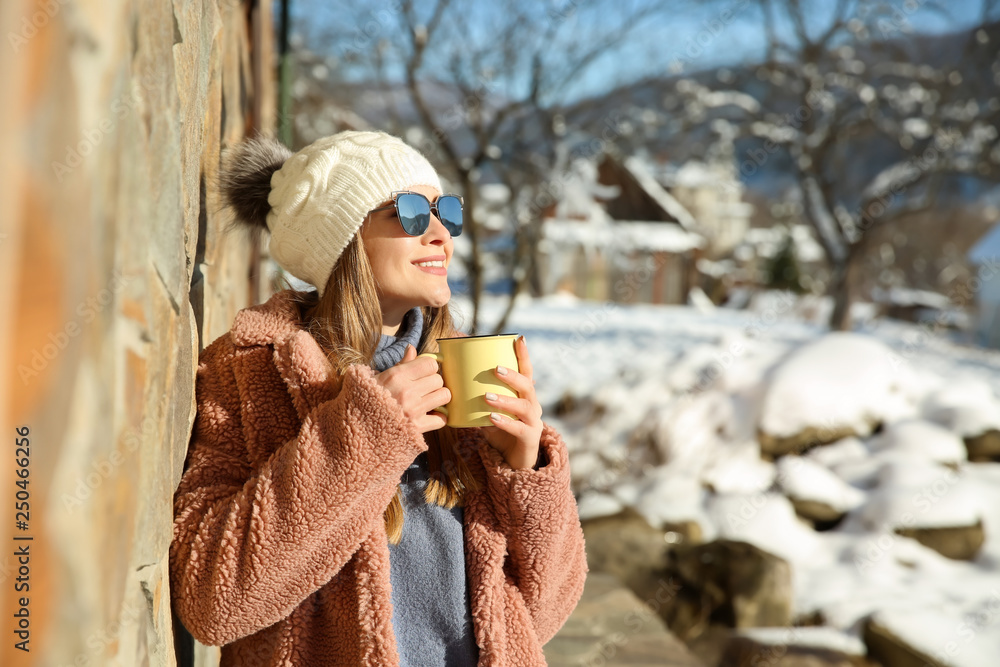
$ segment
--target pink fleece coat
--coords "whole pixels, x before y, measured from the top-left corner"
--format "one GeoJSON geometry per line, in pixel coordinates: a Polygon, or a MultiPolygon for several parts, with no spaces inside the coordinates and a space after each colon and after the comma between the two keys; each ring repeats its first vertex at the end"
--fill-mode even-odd
{"type": "MultiPolygon", "coordinates": [[[[222,665],[317,666],[334,665],[399,665],[392,625],[389,554],[382,513],[395,493],[402,473],[428,445],[369,367],[351,366],[338,392],[336,376],[315,339],[298,324],[298,308],[280,291],[265,303],[239,311],[230,332],[218,338],[201,353],[196,380],[197,413],[184,474],[175,495],[170,571],[174,610],[187,629],[203,644],[222,645],[222,665]]],[[[559,434],[546,423],[540,442],[549,460],[540,470],[512,470],[476,428],[460,430],[460,452],[483,489],[467,494],[464,506],[464,544],[475,637],[480,650],[479,667],[545,665],[542,647],[565,622],[582,594],[587,568],[582,531],[570,483],[567,449],[559,434]]]]}

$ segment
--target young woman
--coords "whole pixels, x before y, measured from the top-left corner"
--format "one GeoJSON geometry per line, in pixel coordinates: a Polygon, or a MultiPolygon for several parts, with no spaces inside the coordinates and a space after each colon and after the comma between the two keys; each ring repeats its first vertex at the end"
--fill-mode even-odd
{"type": "Polygon", "coordinates": [[[245,140],[227,155],[221,187],[238,223],[255,234],[269,231],[271,257],[288,272],[317,287],[315,291],[281,290],[262,304],[240,310],[230,331],[202,350],[196,376],[197,413],[184,473],[175,497],[170,569],[174,609],[186,628],[202,643],[222,646],[222,665],[481,665],[522,667],[545,664],[542,647],[564,623],[580,597],[587,571],[582,532],[571,489],[566,447],[558,433],[542,421],[524,337],[514,344],[520,370],[496,368],[496,376],[515,390],[519,398],[487,397],[489,403],[518,418],[495,418],[493,427],[453,429],[433,409],[451,400],[433,360],[416,354],[437,349],[436,339],[457,335],[448,308],[447,272],[462,225],[461,199],[442,192],[438,175],[421,154],[397,138],[378,132],[344,132],[317,141],[294,154],[272,140],[245,140]]]}

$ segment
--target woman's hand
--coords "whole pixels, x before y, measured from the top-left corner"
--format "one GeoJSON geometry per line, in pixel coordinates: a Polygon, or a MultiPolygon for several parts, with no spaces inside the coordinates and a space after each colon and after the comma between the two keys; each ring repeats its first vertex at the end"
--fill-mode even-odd
{"type": "Polygon", "coordinates": [[[451,393],[443,384],[443,379],[438,372],[438,364],[434,359],[427,357],[418,358],[416,350],[412,345],[408,345],[402,360],[394,366],[375,375],[378,384],[388,390],[393,397],[401,406],[406,417],[413,422],[421,433],[442,428],[446,423],[446,419],[442,414],[429,411],[446,404],[451,401],[451,393]]]}
{"type": "Polygon", "coordinates": [[[486,441],[502,454],[510,467],[516,469],[533,468],[537,460],[543,427],[541,407],[537,400],[532,377],[532,368],[525,341],[523,335],[515,341],[515,351],[520,370],[495,368],[494,375],[513,389],[519,397],[515,398],[486,393],[486,404],[517,416],[517,420],[493,412],[491,417],[495,426],[482,427],[486,441]]]}

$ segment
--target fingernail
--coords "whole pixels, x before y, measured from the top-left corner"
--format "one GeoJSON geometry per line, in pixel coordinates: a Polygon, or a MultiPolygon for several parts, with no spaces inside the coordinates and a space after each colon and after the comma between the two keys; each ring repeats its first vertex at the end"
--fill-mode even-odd
{"type": "Polygon", "coordinates": [[[504,367],[499,365],[497,367],[497,371],[499,375],[507,375],[508,370],[504,367]]]}
{"type": "Polygon", "coordinates": [[[487,392],[485,395],[485,399],[489,401],[496,401],[498,398],[497,394],[491,392],[487,392]]]}
{"type": "Polygon", "coordinates": [[[499,422],[501,422],[503,418],[502,417],[499,413],[493,412],[490,414],[490,418],[494,421],[499,422]]]}

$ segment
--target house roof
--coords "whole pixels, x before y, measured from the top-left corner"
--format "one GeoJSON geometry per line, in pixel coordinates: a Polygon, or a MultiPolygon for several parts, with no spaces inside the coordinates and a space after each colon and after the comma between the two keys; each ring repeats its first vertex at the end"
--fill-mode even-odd
{"type": "Polygon", "coordinates": [[[671,223],[640,221],[619,221],[595,223],[569,219],[547,218],[542,226],[543,234],[545,239],[561,245],[572,245],[589,248],[602,248],[620,251],[643,250],[654,252],[665,252],[679,254],[704,246],[706,240],[701,235],[687,231],[677,224],[671,223]]]}
{"type": "Polygon", "coordinates": [[[696,220],[688,210],[675,198],[661,186],[653,175],[643,162],[634,155],[625,159],[623,164],[639,186],[665,211],[676,220],[686,230],[690,232],[695,231],[698,226],[696,220]]]}
{"type": "Polygon", "coordinates": [[[980,264],[990,260],[996,260],[1000,255],[1000,222],[993,226],[991,230],[982,236],[979,240],[969,251],[967,255],[968,259],[973,263],[980,264]]]}

